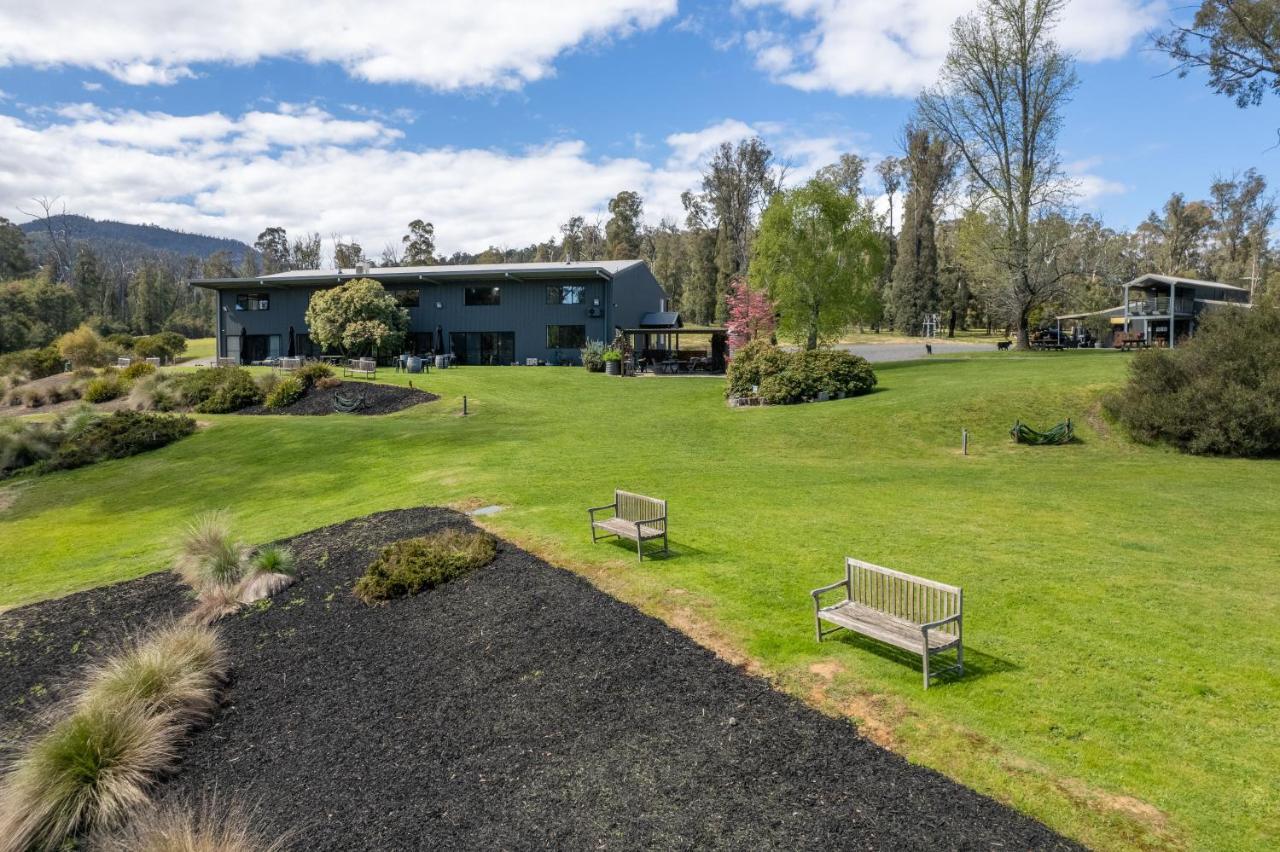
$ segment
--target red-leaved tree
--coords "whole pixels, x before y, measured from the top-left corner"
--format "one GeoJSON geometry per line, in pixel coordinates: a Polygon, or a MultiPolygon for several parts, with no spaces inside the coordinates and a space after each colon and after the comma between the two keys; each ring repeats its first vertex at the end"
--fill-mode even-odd
{"type": "Polygon", "coordinates": [[[753,340],[760,339],[768,340],[776,329],[776,310],[767,293],[751,288],[745,278],[737,277],[731,282],[727,296],[729,341],[732,348],[736,349],[753,340]]]}

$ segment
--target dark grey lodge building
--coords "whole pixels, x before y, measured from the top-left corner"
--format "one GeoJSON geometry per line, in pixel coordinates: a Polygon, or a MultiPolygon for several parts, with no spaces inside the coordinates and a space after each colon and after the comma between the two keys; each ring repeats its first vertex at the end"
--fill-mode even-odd
{"type": "Polygon", "coordinates": [[[417,353],[439,352],[438,340],[462,364],[507,365],[535,358],[551,363],[578,362],[580,349],[588,339],[610,341],[618,328],[637,328],[647,324],[645,316],[665,309],[666,295],[644,260],[608,261],[371,268],[332,270],[298,270],[252,278],[198,279],[191,283],[217,292],[217,356],[248,363],[288,355],[291,336],[295,355],[309,357],[322,354],[309,337],[305,316],[311,293],[357,278],[377,279],[410,313],[410,334],[405,349],[417,353]]]}

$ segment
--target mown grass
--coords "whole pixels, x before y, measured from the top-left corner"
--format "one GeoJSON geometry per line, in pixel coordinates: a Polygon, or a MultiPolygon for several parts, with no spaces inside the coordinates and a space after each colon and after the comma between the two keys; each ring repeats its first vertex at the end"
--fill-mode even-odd
{"type": "Polygon", "coordinates": [[[261,542],[381,509],[426,504],[503,504],[487,525],[684,629],[830,711],[850,715],[873,737],[1098,848],[1265,848],[1280,841],[1280,793],[1273,780],[1280,749],[1273,727],[1280,701],[1280,681],[1271,663],[1280,647],[1280,598],[1273,569],[1280,538],[1280,463],[1196,458],[1129,444],[1096,418],[1097,395],[1120,380],[1128,357],[1115,352],[982,355],[879,366],[880,387],[868,397],[805,406],[729,411],[719,381],[697,378],[622,380],[571,369],[464,368],[411,378],[444,398],[386,418],[201,416],[213,426],[161,451],[24,483],[0,521],[7,566],[0,580],[0,606],[13,605],[162,569],[171,532],[199,511],[226,505],[246,539],[261,542]],[[915,661],[850,638],[814,644],[809,589],[838,578],[845,553],[965,587],[967,678],[922,692],[915,661]],[[590,544],[584,507],[607,502],[614,486],[669,498],[673,557],[637,565],[623,544],[590,544]],[[1006,435],[1015,418],[1043,428],[1067,417],[1075,419],[1082,443],[1053,449],[1013,446],[1006,435]],[[959,453],[961,427],[971,430],[970,456],[959,453]],[[471,416],[458,416],[466,393],[471,416]]]}
{"type": "Polygon", "coordinates": [[[214,350],[215,338],[210,337],[206,338],[188,339],[186,350],[178,358],[179,363],[201,359],[208,359],[214,357],[214,350]]]}

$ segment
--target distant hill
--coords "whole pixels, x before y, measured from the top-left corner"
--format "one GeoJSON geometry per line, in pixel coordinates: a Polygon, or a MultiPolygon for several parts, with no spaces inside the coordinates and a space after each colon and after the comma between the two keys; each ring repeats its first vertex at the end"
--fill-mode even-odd
{"type": "MultiPolygon", "coordinates": [[[[189,233],[153,225],[139,225],[107,220],[98,220],[76,215],[67,214],[52,217],[55,229],[67,226],[75,242],[88,243],[97,253],[132,255],[158,253],[184,258],[193,256],[203,259],[219,251],[230,252],[234,264],[239,264],[246,253],[255,251],[248,245],[238,240],[189,233]]],[[[44,220],[35,220],[18,225],[35,247],[39,248],[47,239],[44,220]]]]}

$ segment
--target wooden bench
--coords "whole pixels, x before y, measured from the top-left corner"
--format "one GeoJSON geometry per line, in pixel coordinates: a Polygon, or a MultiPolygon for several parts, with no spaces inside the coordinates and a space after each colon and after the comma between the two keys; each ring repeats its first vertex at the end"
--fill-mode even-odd
{"type": "Polygon", "coordinates": [[[899,572],[849,557],[846,561],[846,575],[844,580],[812,591],[817,640],[842,628],[920,655],[923,662],[924,688],[928,688],[931,678],[953,670],[963,675],[963,650],[962,637],[963,593],[961,588],[899,572]],[[930,661],[933,656],[952,649],[956,651],[956,665],[931,673],[930,661]],[[844,600],[827,606],[821,604],[822,595],[842,588],[846,591],[844,600]],[[824,632],[823,621],[835,626],[824,632]]]}
{"type": "Polygon", "coordinates": [[[278,360],[277,369],[282,372],[293,372],[302,368],[304,362],[302,358],[296,357],[282,357],[278,360]]]}
{"type": "Polygon", "coordinates": [[[356,359],[348,360],[344,369],[344,376],[359,376],[371,379],[376,378],[376,362],[372,359],[361,358],[363,359],[356,359]]]}
{"type": "Polygon", "coordinates": [[[1148,342],[1143,332],[1139,331],[1120,331],[1115,333],[1113,340],[1113,345],[1117,348],[1125,350],[1135,347],[1139,347],[1144,348],[1148,346],[1148,342]]]}
{"type": "Polygon", "coordinates": [[[217,367],[239,367],[239,360],[235,358],[217,357],[215,365],[217,367]]]}
{"type": "Polygon", "coordinates": [[[669,553],[667,530],[667,501],[619,490],[615,490],[615,501],[608,505],[589,509],[593,542],[610,537],[626,538],[636,541],[638,560],[643,561],[643,542],[659,538],[663,540],[663,553],[669,553]],[[597,520],[595,513],[612,510],[613,516],[597,520]]]}

